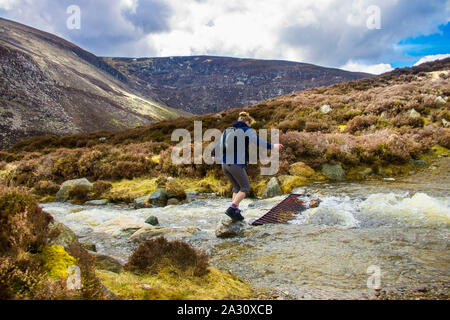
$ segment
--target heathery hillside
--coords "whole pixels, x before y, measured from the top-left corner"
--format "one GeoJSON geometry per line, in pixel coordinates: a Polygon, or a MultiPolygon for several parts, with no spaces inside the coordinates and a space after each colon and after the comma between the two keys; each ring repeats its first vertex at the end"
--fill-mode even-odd
{"type": "Polygon", "coordinates": [[[84,133],[101,130],[118,130],[148,124],[155,120],[174,119],[180,113],[150,99],[142,97],[129,87],[125,76],[94,55],[58,37],[8,20],[0,19],[0,149],[8,147],[24,138],[51,134],[60,136],[69,134],[84,133]]]}
{"type": "Polygon", "coordinates": [[[326,68],[309,64],[284,61],[241,59],[225,57],[197,56],[193,57],[147,58],[136,59],[126,58],[104,58],[106,62],[126,76],[133,87],[143,95],[156,98],[167,105],[179,109],[196,114],[203,114],[223,111],[232,108],[239,108],[282,95],[321,86],[326,86],[342,82],[368,77],[369,74],[349,72],[337,69],[326,68]]]}
{"type": "MultiPolygon", "coordinates": [[[[281,141],[286,147],[281,156],[281,165],[278,177],[284,191],[288,192],[294,187],[307,184],[313,181],[389,178],[420,171],[439,157],[444,161],[450,147],[450,111],[448,99],[450,95],[450,58],[396,71],[375,77],[305,91],[284,96],[245,108],[257,121],[255,128],[269,128],[276,127],[282,130],[281,141]]],[[[117,132],[101,132],[85,135],[36,138],[21,142],[10,149],[0,153],[0,174],[3,178],[4,183],[28,187],[41,196],[53,196],[62,182],[69,179],[85,177],[92,181],[103,181],[99,185],[99,192],[90,197],[107,197],[114,201],[131,201],[135,198],[149,194],[158,187],[157,177],[172,176],[187,188],[192,188],[202,191],[229,194],[229,186],[222,178],[219,166],[196,165],[176,166],[169,160],[174,143],[170,141],[172,131],[177,128],[193,129],[193,120],[203,120],[203,129],[212,128],[224,129],[233,123],[242,109],[234,109],[220,113],[160,122],[148,126],[117,132]]],[[[257,166],[249,166],[249,172],[253,179],[253,190],[255,195],[262,195],[269,177],[260,177],[257,166]]]]}

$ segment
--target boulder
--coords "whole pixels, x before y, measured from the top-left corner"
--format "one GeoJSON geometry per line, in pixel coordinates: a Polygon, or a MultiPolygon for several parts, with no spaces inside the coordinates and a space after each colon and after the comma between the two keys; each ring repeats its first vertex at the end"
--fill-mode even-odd
{"type": "Polygon", "coordinates": [[[315,174],[315,173],[314,169],[313,169],[304,163],[302,162],[299,162],[292,164],[290,167],[289,173],[294,176],[297,176],[310,177],[315,174]]]}
{"type": "Polygon", "coordinates": [[[284,193],[283,192],[276,177],[273,177],[269,182],[264,192],[262,197],[265,198],[270,198],[282,195],[284,193]]]}
{"type": "Polygon", "coordinates": [[[345,171],[340,164],[336,165],[324,164],[322,168],[322,174],[326,177],[332,180],[339,181],[345,181],[346,173],[345,171]]]}
{"type": "Polygon", "coordinates": [[[222,218],[218,224],[215,233],[218,238],[229,238],[241,236],[243,235],[245,227],[245,223],[241,221],[237,222],[233,222],[231,219],[227,218],[222,218]]]}
{"type": "Polygon", "coordinates": [[[72,230],[63,224],[55,221],[49,225],[50,231],[53,235],[53,233],[57,233],[58,235],[49,242],[49,245],[58,245],[63,247],[67,250],[70,246],[71,244],[75,244],[79,245],[78,237],[77,236],[72,230]]]}
{"type": "Polygon", "coordinates": [[[159,224],[158,218],[154,216],[150,216],[145,222],[147,224],[154,226],[158,226],[159,224]]]}
{"type": "Polygon", "coordinates": [[[324,105],[320,107],[320,111],[324,114],[328,114],[332,112],[333,110],[330,105],[324,105]]]}
{"type": "Polygon", "coordinates": [[[442,96],[438,96],[436,99],[436,102],[440,104],[444,104],[446,103],[448,98],[443,98],[442,96]]]}
{"type": "Polygon", "coordinates": [[[104,233],[116,237],[121,237],[127,234],[131,234],[144,227],[149,225],[135,217],[129,216],[122,216],[108,221],[95,228],[94,227],[94,231],[98,233],[104,233]]]}
{"type": "Polygon", "coordinates": [[[83,179],[70,180],[63,183],[60,188],[56,196],[56,201],[59,202],[65,202],[69,199],[69,195],[72,190],[76,187],[85,188],[88,193],[93,191],[93,184],[89,182],[90,181],[85,178],[81,178],[83,179]]]}
{"type": "Polygon", "coordinates": [[[278,177],[281,187],[283,194],[287,194],[292,192],[291,191],[297,188],[305,185],[308,183],[308,179],[306,177],[300,176],[283,175],[278,177]]]}
{"type": "Polygon", "coordinates": [[[94,200],[86,202],[85,205],[90,206],[103,206],[108,204],[109,202],[109,200],[107,199],[103,199],[99,200],[94,200]]]}
{"type": "Polygon", "coordinates": [[[116,273],[120,273],[122,271],[123,267],[121,263],[115,259],[111,257],[101,254],[94,253],[95,259],[96,257],[95,262],[96,268],[100,270],[104,270],[116,273]]]}
{"type": "Polygon", "coordinates": [[[148,241],[156,237],[160,237],[177,231],[174,229],[165,228],[150,226],[148,225],[138,230],[129,237],[129,240],[135,242],[143,242],[148,241]]]}
{"type": "Polygon", "coordinates": [[[135,199],[133,205],[134,209],[139,210],[137,209],[151,208],[154,206],[150,203],[149,202],[149,196],[144,196],[146,197],[142,197],[135,199]]]}
{"type": "Polygon", "coordinates": [[[153,205],[159,207],[165,207],[167,204],[168,199],[168,195],[165,188],[161,188],[159,189],[158,189],[149,197],[148,202],[153,205]]]}
{"type": "Polygon", "coordinates": [[[168,178],[166,184],[166,190],[168,198],[168,199],[175,198],[181,201],[185,200],[187,196],[185,191],[183,187],[174,179],[172,178],[168,178]]]}
{"type": "Polygon", "coordinates": [[[412,118],[420,118],[421,116],[421,114],[414,109],[411,109],[409,113],[409,117],[412,118]]]}

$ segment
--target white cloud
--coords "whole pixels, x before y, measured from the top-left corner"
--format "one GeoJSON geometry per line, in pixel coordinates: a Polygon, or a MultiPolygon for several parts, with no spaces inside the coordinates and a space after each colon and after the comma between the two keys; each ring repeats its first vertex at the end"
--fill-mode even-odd
{"type": "Polygon", "coordinates": [[[450,57],[450,54],[438,54],[436,55],[431,55],[425,56],[420,59],[419,60],[414,66],[417,66],[424,63],[433,61],[437,60],[441,60],[450,57]]]}
{"type": "Polygon", "coordinates": [[[16,0],[0,0],[0,9],[9,10],[11,10],[17,2],[16,0]]]}
{"type": "Polygon", "coordinates": [[[380,64],[368,65],[352,61],[348,61],[346,64],[340,67],[341,69],[354,72],[361,72],[379,75],[380,74],[394,70],[390,64],[380,64]]]}
{"type": "Polygon", "coordinates": [[[394,45],[406,37],[437,32],[437,26],[448,21],[450,14],[450,1],[396,0],[355,0],[351,1],[333,0],[182,0],[76,0],[82,11],[82,31],[77,33],[65,29],[65,7],[74,0],[0,0],[0,15],[62,36],[99,55],[118,56],[134,56],[216,55],[255,58],[292,60],[336,67],[351,63],[349,67],[357,67],[361,70],[379,73],[388,70],[390,66],[379,62],[402,59],[401,50],[394,45]],[[380,6],[381,12],[381,30],[371,30],[367,28],[368,13],[367,8],[372,5],[380,6]],[[368,65],[355,63],[362,61],[368,65]]]}

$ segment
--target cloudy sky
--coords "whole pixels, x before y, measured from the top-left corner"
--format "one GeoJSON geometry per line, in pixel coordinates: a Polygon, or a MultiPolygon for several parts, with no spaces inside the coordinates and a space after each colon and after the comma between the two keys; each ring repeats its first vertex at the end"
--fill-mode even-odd
{"type": "Polygon", "coordinates": [[[396,67],[411,66],[419,62],[445,57],[450,53],[450,0],[139,0],[0,0],[0,16],[59,35],[100,56],[142,57],[196,55],[212,55],[251,58],[291,60],[372,73],[381,73],[396,67]],[[66,10],[73,5],[79,6],[81,12],[80,29],[68,29],[67,20],[72,17],[66,10]]]}

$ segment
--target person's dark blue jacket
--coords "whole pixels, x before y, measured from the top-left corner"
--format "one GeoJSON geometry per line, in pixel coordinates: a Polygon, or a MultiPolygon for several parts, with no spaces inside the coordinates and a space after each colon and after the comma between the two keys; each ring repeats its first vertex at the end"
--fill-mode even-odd
{"type": "MultiPolygon", "coordinates": [[[[273,149],[273,145],[266,141],[259,138],[254,130],[249,127],[244,121],[239,121],[233,124],[233,128],[240,129],[246,134],[245,141],[245,164],[239,163],[238,158],[238,152],[242,152],[242,150],[238,150],[237,141],[235,141],[234,154],[234,160],[232,164],[243,166],[247,165],[249,160],[249,144],[251,143],[257,145],[257,147],[265,147],[268,149],[273,149]]],[[[222,144],[220,140],[216,145],[216,146],[212,153],[212,156],[215,157],[216,151],[222,144]]],[[[227,163],[226,154],[225,149],[222,153],[222,163],[227,163]]]]}

